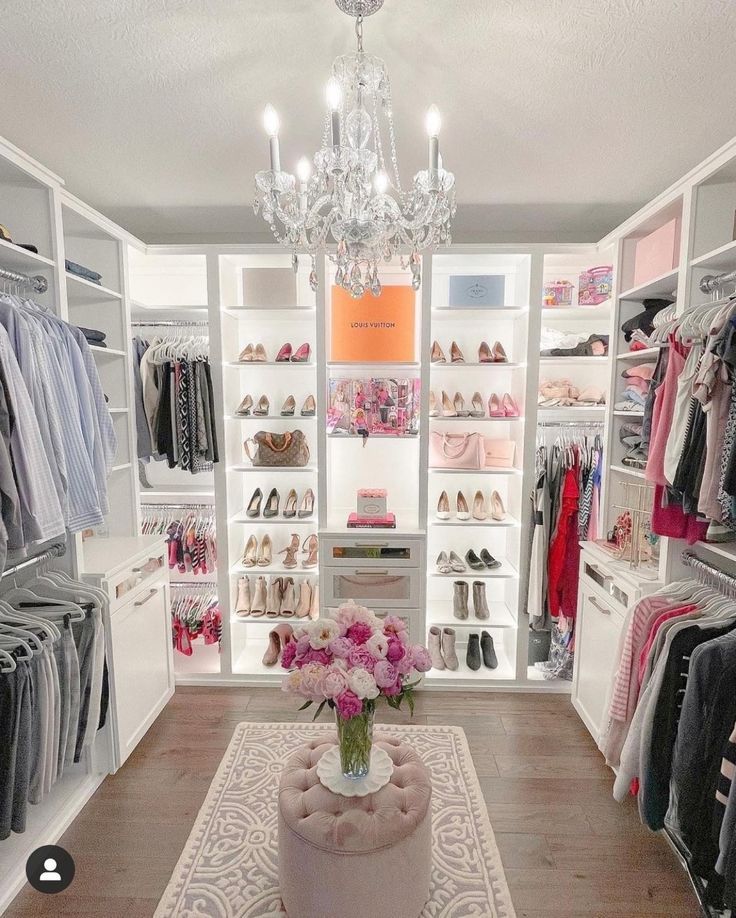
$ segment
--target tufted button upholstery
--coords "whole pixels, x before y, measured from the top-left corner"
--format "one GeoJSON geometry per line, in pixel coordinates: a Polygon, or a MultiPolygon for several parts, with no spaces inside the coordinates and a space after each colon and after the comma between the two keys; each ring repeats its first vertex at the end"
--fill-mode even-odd
{"type": "Polygon", "coordinates": [[[376,741],[391,757],[395,767],[390,783],[376,793],[362,798],[349,798],[337,795],[322,786],[315,770],[320,757],[336,743],[334,734],[313,740],[288,759],[281,776],[279,792],[279,877],[282,901],[289,918],[314,918],[318,915],[340,918],[419,918],[429,897],[431,864],[431,783],[428,771],[412,749],[391,738],[377,737],[376,741]]]}
{"type": "Polygon", "coordinates": [[[431,798],[431,785],[428,771],[412,749],[389,738],[377,738],[376,744],[388,753],[395,765],[390,783],[376,793],[362,798],[347,798],[334,794],[322,785],[315,768],[321,756],[335,743],[334,736],[311,741],[300,749],[286,764],[282,773],[279,794],[279,810],[286,824],[309,844],[328,850],[343,852],[366,852],[392,846],[402,839],[412,834],[427,814],[431,798]]]}

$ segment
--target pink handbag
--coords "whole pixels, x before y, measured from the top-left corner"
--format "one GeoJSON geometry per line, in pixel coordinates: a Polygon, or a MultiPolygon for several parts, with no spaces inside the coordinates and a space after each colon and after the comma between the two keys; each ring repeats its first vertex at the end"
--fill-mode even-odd
{"type": "Polygon", "coordinates": [[[478,433],[452,434],[434,432],[430,433],[429,453],[429,467],[438,468],[481,469],[485,463],[485,450],[482,436],[478,433]]]}
{"type": "Polygon", "coordinates": [[[484,463],[486,467],[505,468],[509,468],[513,467],[516,445],[514,441],[508,440],[498,440],[485,438],[484,445],[484,463]]]}

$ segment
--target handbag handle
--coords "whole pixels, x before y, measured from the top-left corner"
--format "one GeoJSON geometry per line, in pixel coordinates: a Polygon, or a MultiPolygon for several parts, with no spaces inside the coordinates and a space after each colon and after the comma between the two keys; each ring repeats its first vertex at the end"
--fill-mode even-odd
{"type": "Polygon", "coordinates": [[[453,453],[448,451],[450,447],[447,434],[443,434],[442,441],[442,452],[445,457],[450,458],[456,458],[460,456],[464,450],[470,434],[454,435],[462,438],[462,442],[457,447],[453,447],[456,451],[453,453]]]}
{"type": "Polygon", "coordinates": [[[284,443],[282,447],[279,447],[274,444],[271,432],[267,433],[265,437],[265,441],[272,450],[277,453],[285,452],[290,446],[292,438],[292,433],[288,431],[283,434],[284,439],[284,443]]]}
{"type": "Polygon", "coordinates": [[[244,450],[249,460],[253,462],[255,457],[251,454],[249,446],[251,443],[255,444],[257,450],[257,442],[252,438],[244,440],[243,444],[244,450]]]}

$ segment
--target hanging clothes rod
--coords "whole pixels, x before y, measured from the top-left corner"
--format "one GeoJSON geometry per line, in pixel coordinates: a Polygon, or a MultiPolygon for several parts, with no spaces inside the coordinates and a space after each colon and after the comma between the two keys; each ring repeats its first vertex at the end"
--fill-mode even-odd
{"type": "Polygon", "coordinates": [[[46,278],[40,275],[31,276],[20,273],[1,267],[0,268],[0,278],[10,281],[13,284],[24,287],[30,287],[37,293],[45,293],[48,289],[48,282],[46,278]]]}
{"type": "Polygon", "coordinates": [[[716,566],[702,559],[690,551],[684,551],[681,557],[684,565],[691,568],[698,573],[703,574],[713,579],[720,590],[728,595],[736,595],[736,576],[729,574],[716,566]]]}
{"type": "Polygon", "coordinates": [[[731,283],[736,283],[736,270],[718,275],[707,275],[703,277],[699,284],[700,290],[704,293],[711,293],[717,291],[718,289],[731,283]]]}
{"type": "Polygon", "coordinates": [[[59,557],[64,555],[66,551],[66,543],[62,542],[58,542],[51,545],[44,551],[33,557],[25,560],[5,569],[0,576],[0,580],[16,574],[21,570],[43,563],[53,558],[59,557]]]}
{"type": "Polygon", "coordinates": [[[216,592],[217,583],[214,579],[210,581],[198,582],[170,582],[170,589],[178,589],[190,591],[198,589],[203,591],[216,592]]]}
{"type": "Polygon", "coordinates": [[[573,428],[596,427],[602,427],[604,423],[603,421],[588,420],[590,421],[578,421],[574,422],[568,421],[538,421],[537,426],[544,428],[573,428]]]}
{"type": "Polygon", "coordinates": [[[198,326],[207,327],[209,324],[208,320],[163,320],[159,321],[155,320],[146,321],[139,320],[131,322],[131,326],[136,327],[187,327],[198,326]]]}
{"type": "Polygon", "coordinates": [[[214,513],[215,508],[213,504],[203,503],[147,503],[141,508],[144,514],[150,509],[160,510],[164,509],[199,510],[207,510],[214,513]]]}

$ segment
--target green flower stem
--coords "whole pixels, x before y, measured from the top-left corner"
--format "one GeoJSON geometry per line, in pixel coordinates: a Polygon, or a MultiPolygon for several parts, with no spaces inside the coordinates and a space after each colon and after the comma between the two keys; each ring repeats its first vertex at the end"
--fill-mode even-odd
{"type": "Polygon", "coordinates": [[[369,772],[373,727],[373,711],[369,710],[350,719],[343,719],[337,711],[335,712],[342,771],[346,777],[356,778],[365,776],[369,772]]]}

